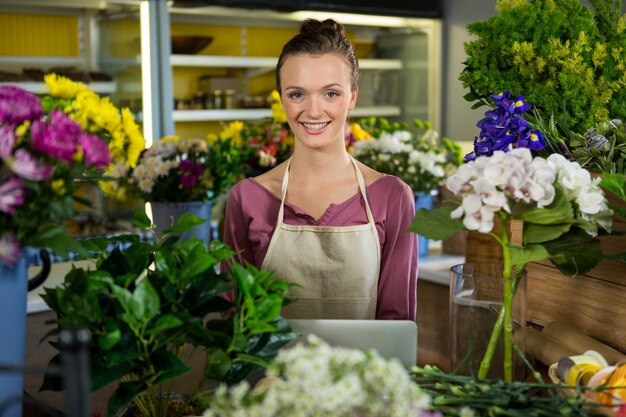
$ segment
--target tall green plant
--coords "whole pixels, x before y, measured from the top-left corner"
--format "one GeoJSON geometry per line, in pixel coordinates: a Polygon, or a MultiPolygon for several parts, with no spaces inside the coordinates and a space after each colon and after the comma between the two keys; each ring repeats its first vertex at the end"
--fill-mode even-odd
{"type": "Polygon", "coordinates": [[[477,38],[465,44],[467,57],[464,68],[459,78],[470,91],[465,98],[477,106],[483,105],[491,95],[507,90],[523,95],[547,118],[553,115],[562,132],[567,138],[570,131],[583,133],[594,124],[616,118],[626,120],[626,17],[621,13],[623,0],[591,0],[594,10],[584,5],[578,0],[499,0],[496,5],[496,13],[484,21],[473,22],[466,27],[477,38]]]}
{"type": "MultiPolygon", "coordinates": [[[[120,382],[108,403],[108,416],[132,401],[145,417],[165,417],[168,403],[158,399],[164,392],[167,398],[171,392],[173,379],[190,370],[187,360],[191,352],[200,350],[206,361],[202,374],[188,400],[201,399],[209,381],[233,383],[243,380],[254,370],[267,366],[277,349],[296,337],[279,313],[289,290],[286,282],[271,277],[271,272],[259,271],[251,265],[243,266],[233,262],[233,252],[225,244],[213,241],[209,249],[198,239],[181,240],[172,234],[183,232],[205,221],[191,215],[182,215],[178,224],[165,230],[161,237],[154,235],[154,243],[141,241],[138,235],[127,235],[104,239],[93,239],[85,243],[89,248],[100,253],[94,269],[73,268],[59,287],[46,289],[44,300],[57,315],[50,336],[56,336],[62,327],[78,326],[88,329],[94,335],[90,345],[91,389],[96,390],[115,382],[120,382]],[[105,249],[111,243],[116,245],[124,242],[131,244],[126,250],[115,248],[109,255],[105,249]],[[221,262],[230,262],[230,273],[218,273],[215,267],[221,262]],[[231,303],[223,295],[233,290],[235,300],[231,303]]],[[[154,229],[145,213],[134,213],[135,224],[146,230],[154,229]]],[[[60,389],[59,382],[48,372],[41,389],[60,389]]],[[[61,360],[58,355],[51,360],[49,369],[61,360]]]]}

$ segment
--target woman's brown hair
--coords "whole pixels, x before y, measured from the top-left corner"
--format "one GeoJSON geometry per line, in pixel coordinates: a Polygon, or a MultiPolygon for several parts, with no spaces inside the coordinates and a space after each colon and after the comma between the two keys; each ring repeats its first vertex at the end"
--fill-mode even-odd
{"type": "Polygon", "coordinates": [[[280,71],[286,58],[293,55],[304,54],[320,55],[328,53],[337,53],[345,58],[351,69],[351,88],[354,92],[358,85],[360,71],[358,61],[355,55],[353,46],[346,36],[343,26],[339,23],[332,19],[327,19],[323,21],[312,19],[308,19],[303,21],[300,27],[300,32],[285,44],[279,57],[276,69],[276,84],[278,92],[281,93],[280,78],[280,71]]]}

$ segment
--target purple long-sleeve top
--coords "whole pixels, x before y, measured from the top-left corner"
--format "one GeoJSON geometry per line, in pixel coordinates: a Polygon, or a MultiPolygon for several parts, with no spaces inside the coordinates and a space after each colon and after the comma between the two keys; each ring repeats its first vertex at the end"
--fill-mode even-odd
{"type": "MultiPolygon", "coordinates": [[[[417,234],[407,231],[415,214],[413,190],[397,176],[384,175],[366,187],[369,203],[376,225],[381,246],[381,259],[377,298],[376,319],[415,320],[416,312],[416,292],[418,261],[417,234]]],[[[237,254],[237,260],[243,264],[245,260],[260,269],[276,225],[281,199],[253,179],[249,178],[238,182],[230,191],[227,202],[224,229],[224,240],[237,254]]],[[[349,226],[368,223],[364,202],[361,193],[357,193],[342,204],[331,204],[319,221],[297,207],[285,202],[284,223],[294,225],[349,226]]]]}

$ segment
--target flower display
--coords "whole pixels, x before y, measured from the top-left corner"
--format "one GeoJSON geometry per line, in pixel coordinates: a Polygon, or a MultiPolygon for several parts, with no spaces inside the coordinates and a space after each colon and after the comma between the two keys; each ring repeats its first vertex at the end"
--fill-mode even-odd
{"type": "Polygon", "coordinates": [[[310,335],[306,344],[299,344],[292,348],[280,351],[266,371],[267,378],[252,389],[246,381],[229,388],[223,385],[218,388],[204,417],[221,417],[236,416],[259,417],[324,416],[328,417],[377,416],[401,417],[410,416],[442,416],[438,413],[433,414],[425,410],[431,405],[431,397],[423,393],[418,385],[413,382],[407,370],[395,359],[385,359],[376,352],[330,346],[315,336],[310,335]]]}
{"type": "Polygon", "coordinates": [[[258,175],[269,170],[289,158],[293,152],[294,144],[294,138],[288,125],[286,115],[282,106],[279,93],[275,89],[270,95],[272,114],[271,119],[244,123],[240,121],[231,122],[219,135],[209,135],[209,143],[231,140],[238,149],[246,166],[245,171],[247,176],[258,175]]]}
{"type": "Polygon", "coordinates": [[[103,124],[97,128],[86,119],[81,118],[84,114],[68,96],[75,93],[81,96],[98,96],[84,86],[51,74],[45,78],[50,94],[41,98],[19,87],[10,85],[0,86],[0,261],[12,265],[21,254],[23,246],[49,247],[59,253],[64,253],[71,245],[66,237],[62,226],[67,218],[75,214],[77,198],[74,194],[79,180],[92,180],[102,174],[108,167],[113,157],[110,147],[113,129],[103,124]]]}
{"type": "Polygon", "coordinates": [[[479,136],[475,137],[474,144],[474,151],[465,156],[465,160],[472,160],[481,155],[491,156],[495,150],[508,151],[514,148],[524,147],[535,150],[540,150],[546,148],[546,142],[541,131],[531,127],[530,123],[521,116],[531,108],[530,104],[526,102],[521,94],[514,99],[508,90],[500,94],[490,96],[495,102],[495,108],[485,112],[485,117],[476,124],[481,130],[479,136]]]}
{"type": "Polygon", "coordinates": [[[432,129],[431,125],[417,120],[413,123],[418,132],[410,131],[408,125],[404,123],[391,123],[385,118],[371,118],[362,120],[360,124],[352,124],[346,140],[350,153],[359,161],[380,172],[400,177],[416,192],[428,192],[435,190],[448,173],[460,163],[460,148],[447,138],[440,138],[438,132],[432,129]]]}
{"type": "Polygon", "coordinates": [[[222,148],[209,144],[207,140],[195,138],[180,138],[176,136],[168,136],[154,143],[141,154],[135,167],[131,168],[126,164],[118,164],[111,175],[117,179],[113,187],[117,188],[118,195],[125,195],[129,192],[150,202],[173,202],[212,201],[232,183],[233,172],[226,166],[229,152],[223,152],[222,148]]]}
{"type": "Polygon", "coordinates": [[[496,150],[491,156],[481,156],[460,166],[457,172],[449,176],[446,181],[447,188],[462,199],[461,204],[457,207],[450,203],[432,211],[419,211],[416,215],[411,230],[432,239],[445,239],[458,230],[463,228],[489,234],[501,245],[503,258],[504,300],[499,320],[494,328],[487,351],[480,366],[479,377],[484,378],[488,370],[495,345],[502,331],[504,335],[505,379],[511,380],[512,346],[512,300],[516,283],[528,263],[548,259],[565,275],[583,274],[593,268],[602,257],[598,236],[611,231],[613,211],[609,207],[603,191],[599,186],[600,178],[593,179],[588,171],[559,154],[553,154],[546,158],[532,155],[529,148],[517,148],[507,152],[496,150]],[[511,242],[509,235],[509,226],[512,221],[523,221],[521,242],[511,242]],[[500,230],[493,230],[496,216],[500,221],[500,230]]]}
{"type": "Polygon", "coordinates": [[[560,153],[596,173],[613,173],[626,174],[626,140],[621,127],[613,131],[610,138],[594,132],[602,131],[610,132],[615,121],[623,121],[626,117],[626,83],[623,76],[626,63],[626,16],[623,12],[623,1],[590,0],[591,7],[578,0],[508,0],[496,2],[496,13],[484,21],[473,22],[466,27],[475,39],[465,44],[467,59],[459,78],[469,90],[464,99],[474,103],[473,109],[488,103],[490,95],[498,91],[522,91],[534,108],[524,117],[533,127],[543,132],[546,148],[533,154],[545,157],[551,153],[560,153]],[[512,36],[501,36],[507,32],[512,36]]]}
{"type": "MultiPolygon", "coordinates": [[[[55,74],[47,74],[44,79],[50,94],[43,98],[44,105],[51,109],[56,109],[65,113],[85,130],[105,139],[110,157],[110,162],[104,177],[117,176],[115,174],[135,166],[139,158],[140,153],[145,149],[145,140],[129,108],[118,109],[107,97],[101,97],[88,88],[83,84],[55,74]]],[[[115,196],[123,200],[122,193],[124,189],[119,187],[112,181],[107,181],[103,178],[100,185],[105,194],[115,196]]]]}

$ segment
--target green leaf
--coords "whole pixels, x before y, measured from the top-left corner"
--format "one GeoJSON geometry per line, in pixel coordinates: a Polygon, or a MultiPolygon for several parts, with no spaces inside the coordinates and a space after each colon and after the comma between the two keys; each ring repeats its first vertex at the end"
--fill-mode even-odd
{"type": "Polygon", "coordinates": [[[525,244],[542,243],[556,239],[570,230],[571,224],[564,223],[550,224],[544,224],[524,223],[524,235],[523,240],[525,244]]]}
{"type": "Polygon", "coordinates": [[[181,326],[184,322],[172,314],[165,314],[157,319],[157,320],[153,327],[148,330],[148,334],[155,334],[181,326]]]}
{"type": "Polygon", "coordinates": [[[144,211],[134,210],[132,210],[133,224],[138,227],[142,229],[148,229],[151,225],[152,224],[149,217],[147,215],[144,211]]]}
{"type": "Polygon", "coordinates": [[[152,356],[152,362],[158,375],[157,380],[153,383],[160,384],[185,373],[191,369],[190,367],[183,362],[172,352],[165,350],[157,350],[152,356]]]}
{"type": "Polygon", "coordinates": [[[178,233],[185,232],[193,228],[206,222],[207,220],[199,217],[195,215],[188,213],[183,213],[179,218],[177,224],[176,224],[163,230],[164,233],[178,233]]]}
{"type": "Polygon", "coordinates": [[[92,357],[90,363],[91,391],[95,391],[117,381],[124,376],[129,374],[132,369],[132,364],[129,362],[112,367],[106,368],[95,362],[95,358],[92,357]]]}
{"type": "MultiPolygon", "coordinates": [[[[549,206],[540,208],[525,209],[517,218],[518,218],[526,223],[543,224],[547,224],[572,222],[574,218],[574,212],[571,204],[566,198],[564,193],[559,188],[558,184],[555,184],[556,192],[554,201],[549,206]]],[[[512,210],[515,212],[515,206],[512,210]]]]}
{"type": "Polygon", "coordinates": [[[187,278],[200,274],[204,272],[216,264],[212,256],[205,252],[201,253],[196,252],[190,255],[182,266],[181,275],[187,278]]]}
{"type": "Polygon", "coordinates": [[[102,335],[98,335],[97,340],[98,345],[101,349],[106,351],[111,349],[118,344],[121,339],[121,332],[119,327],[114,319],[108,316],[105,321],[105,329],[106,333],[102,335]]]}
{"type": "Polygon", "coordinates": [[[160,302],[158,294],[147,278],[143,278],[139,283],[133,294],[131,304],[131,314],[139,321],[147,322],[158,314],[160,307],[160,302]]]}
{"type": "Polygon", "coordinates": [[[626,263],[626,251],[625,253],[621,253],[609,256],[608,257],[609,259],[613,259],[619,261],[623,263],[626,263]]]}
{"type": "Polygon", "coordinates": [[[216,348],[217,349],[209,349],[207,352],[207,360],[205,366],[204,373],[207,378],[217,380],[221,380],[223,376],[227,373],[231,366],[231,360],[224,350],[216,348]]]}
{"type": "Polygon", "coordinates": [[[39,389],[39,391],[61,391],[64,387],[63,381],[58,371],[62,365],[61,358],[60,354],[57,354],[52,357],[48,363],[45,371],[44,378],[42,384],[39,389]]]}
{"type": "Polygon", "coordinates": [[[268,367],[270,363],[270,361],[265,360],[257,356],[252,355],[244,353],[241,353],[236,356],[235,361],[245,362],[254,364],[264,368],[268,367]]]}
{"type": "Polygon", "coordinates": [[[574,276],[586,273],[594,267],[603,258],[599,240],[592,237],[580,229],[575,228],[555,240],[544,244],[550,255],[551,262],[564,274],[570,276],[574,276]]]}
{"type": "Polygon", "coordinates": [[[538,245],[534,244],[521,247],[509,245],[509,249],[511,256],[511,261],[513,265],[525,264],[530,262],[534,262],[544,260],[550,257],[549,252],[542,245],[538,245]]]}
{"type": "Polygon", "coordinates": [[[432,210],[419,209],[416,214],[408,231],[414,232],[429,239],[438,240],[444,240],[448,238],[458,231],[463,229],[463,224],[461,219],[451,219],[450,214],[456,207],[452,205],[446,205],[432,210]]]}
{"type": "Polygon", "coordinates": [[[614,174],[604,173],[600,185],[604,187],[616,195],[623,200],[626,201],[626,176],[621,174],[614,174]]]}

